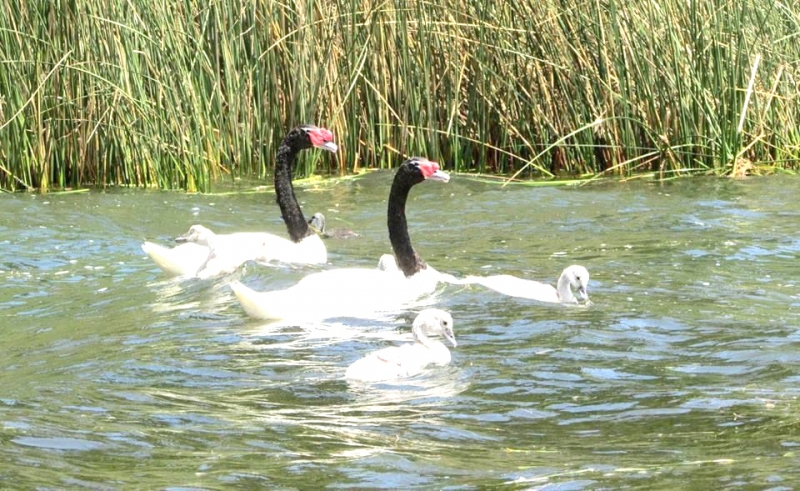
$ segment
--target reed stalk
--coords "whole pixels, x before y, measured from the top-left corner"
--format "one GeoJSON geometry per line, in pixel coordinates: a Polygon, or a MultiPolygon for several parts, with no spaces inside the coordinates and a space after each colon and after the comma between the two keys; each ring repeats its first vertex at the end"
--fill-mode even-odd
{"type": "Polygon", "coordinates": [[[392,167],[406,155],[419,154],[441,161],[448,170],[532,178],[577,175],[630,176],[643,171],[665,178],[696,173],[738,174],[773,169],[796,169],[800,155],[800,105],[798,101],[800,9],[796,4],[733,0],[643,2],[610,0],[524,2],[359,0],[310,1],[232,0],[192,1],[96,0],[34,1],[0,0],[0,190],[45,190],[87,186],[137,186],[207,190],[217,180],[270,175],[276,147],[288,127],[307,121],[331,128],[342,150],[333,158],[320,152],[304,152],[296,174],[344,174],[364,168],[392,167]]]}

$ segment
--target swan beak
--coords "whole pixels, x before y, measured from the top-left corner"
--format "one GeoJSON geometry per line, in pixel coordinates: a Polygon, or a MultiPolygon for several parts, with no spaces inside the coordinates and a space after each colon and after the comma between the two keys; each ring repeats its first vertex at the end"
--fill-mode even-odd
{"type": "Polygon", "coordinates": [[[331,141],[326,141],[316,147],[335,153],[338,151],[338,146],[334,143],[331,141]]]}
{"type": "Polygon", "coordinates": [[[445,333],[445,337],[451,344],[453,348],[457,347],[457,342],[454,336],[455,335],[453,335],[449,333],[445,333]]]}
{"type": "Polygon", "coordinates": [[[446,183],[448,182],[450,178],[449,174],[440,170],[436,170],[432,175],[427,178],[429,180],[441,181],[446,183]]]}
{"type": "Polygon", "coordinates": [[[580,298],[586,302],[589,302],[590,300],[585,286],[579,286],[577,290],[580,297],[580,298]]]}
{"type": "Polygon", "coordinates": [[[189,238],[188,237],[188,232],[187,234],[183,234],[175,238],[174,241],[178,243],[183,243],[188,242],[189,238]]]}

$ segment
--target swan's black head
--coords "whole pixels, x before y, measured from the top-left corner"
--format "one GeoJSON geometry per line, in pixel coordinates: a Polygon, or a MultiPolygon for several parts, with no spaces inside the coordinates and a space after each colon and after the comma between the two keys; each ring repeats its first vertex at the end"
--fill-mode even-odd
{"type": "Polygon", "coordinates": [[[398,170],[396,178],[403,178],[411,184],[416,184],[427,179],[449,182],[449,174],[439,170],[439,165],[435,162],[430,161],[423,157],[411,157],[402,163],[398,170]]]}
{"type": "Polygon", "coordinates": [[[286,136],[284,142],[296,151],[302,150],[315,147],[334,152],[338,151],[338,146],[333,141],[333,136],[332,132],[325,128],[308,124],[299,126],[291,130],[286,136]]]}

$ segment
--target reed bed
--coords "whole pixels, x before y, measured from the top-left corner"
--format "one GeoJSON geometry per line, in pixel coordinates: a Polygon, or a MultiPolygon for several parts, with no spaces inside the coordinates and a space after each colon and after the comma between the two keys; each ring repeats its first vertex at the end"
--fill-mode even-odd
{"type": "Polygon", "coordinates": [[[593,1],[487,2],[480,0],[405,1],[215,0],[210,1],[78,0],[30,1],[0,0],[0,186],[1,190],[67,188],[87,185],[136,186],[206,190],[216,180],[270,174],[275,148],[288,127],[312,121],[333,129],[341,148],[335,158],[308,151],[299,161],[298,174],[344,174],[364,168],[391,167],[406,155],[422,154],[442,161],[448,170],[531,178],[558,175],[629,175],[645,171],[664,177],[693,173],[740,174],[768,169],[795,169],[800,155],[800,106],[798,100],[800,9],[796,4],[737,0],[593,1]]]}

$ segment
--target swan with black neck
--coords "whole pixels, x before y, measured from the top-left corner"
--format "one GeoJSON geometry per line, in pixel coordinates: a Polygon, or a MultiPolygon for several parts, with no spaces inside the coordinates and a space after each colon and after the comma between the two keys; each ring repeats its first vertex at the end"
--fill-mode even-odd
{"type": "Polygon", "coordinates": [[[292,129],[285,136],[278,148],[274,178],[276,198],[287,227],[289,239],[268,232],[242,232],[227,234],[215,234],[208,228],[196,225],[176,240],[182,244],[170,248],[149,242],[143,243],[142,248],[153,261],[166,273],[173,276],[208,277],[233,271],[249,259],[263,262],[278,261],[288,263],[311,264],[327,262],[327,253],[324,243],[309,227],[294,193],[292,178],[296,156],[300,151],[311,148],[318,148],[333,152],[338,149],[329,130],[311,125],[303,125],[292,129]],[[214,244],[213,258],[209,242],[209,238],[214,244]]]}
{"type": "Polygon", "coordinates": [[[232,282],[231,286],[242,307],[249,316],[262,319],[322,319],[340,316],[370,316],[374,313],[395,310],[434,291],[438,283],[443,280],[442,275],[426,264],[414,250],[408,232],[405,210],[408,194],[413,186],[426,180],[447,182],[450,176],[439,169],[438,164],[422,157],[412,157],[401,164],[394,177],[388,201],[387,224],[391,243],[399,270],[402,274],[385,271],[377,268],[350,268],[334,269],[310,274],[288,289],[263,292],[257,292],[239,282],[232,282]]]}

